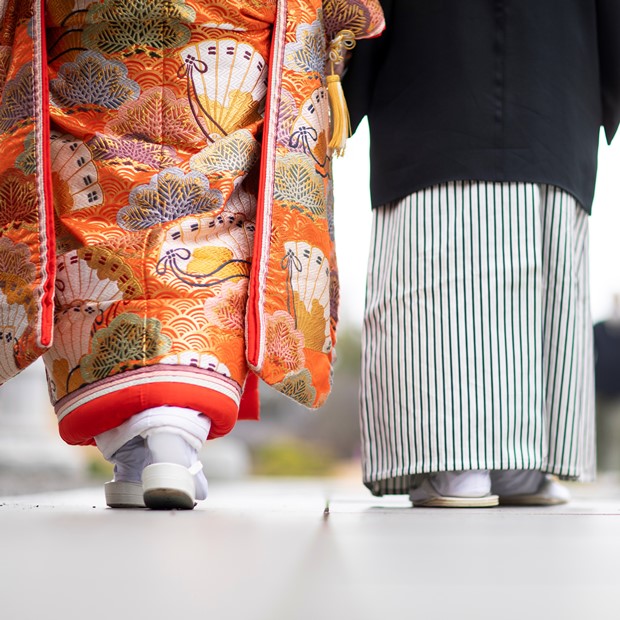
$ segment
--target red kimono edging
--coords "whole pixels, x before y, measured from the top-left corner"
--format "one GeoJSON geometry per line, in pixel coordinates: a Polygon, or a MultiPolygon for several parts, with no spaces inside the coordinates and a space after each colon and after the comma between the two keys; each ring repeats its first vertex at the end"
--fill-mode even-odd
{"type": "Polygon", "coordinates": [[[118,426],[134,415],[151,408],[166,405],[171,405],[199,411],[211,419],[211,430],[208,438],[211,439],[223,436],[230,432],[236,423],[239,408],[230,398],[216,391],[184,383],[166,382],[164,383],[144,383],[124,388],[109,394],[103,394],[77,408],[59,422],[59,429],[62,439],[71,445],[94,445],[93,437],[118,426]]]}
{"type": "MultiPolygon", "coordinates": [[[[47,54],[45,22],[45,3],[41,3],[38,23],[39,27],[38,38],[35,37],[34,46],[40,48],[40,65],[38,69],[41,76],[37,91],[40,99],[36,103],[39,113],[35,122],[39,124],[38,133],[42,157],[38,164],[40,171],[40,182],[41,189],[39,199],[43,204],[42,212],[45,218],[44,225],[41,229],[44,238],[41,239],[42,259],[41,273],[46,275],[42,283],[40,330],[39,335],[39,345],[44,348],[49,347],[52,343],[52,336],[54,320],[54,304],[56,269],[56,257],[53,196],[51,166],[51,153],[49,99],[49,79],[47,61],[47,54]]],[[[36,67],[37,54],[34,55],[34,62],[36,67]]]]}

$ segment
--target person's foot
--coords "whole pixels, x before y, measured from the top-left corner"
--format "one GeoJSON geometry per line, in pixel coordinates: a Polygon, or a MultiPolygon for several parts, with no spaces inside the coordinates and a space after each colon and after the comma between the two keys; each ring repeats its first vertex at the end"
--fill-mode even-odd
{"type": "Polygon", "coordinates": [[[424,507],[480,508],[498,506],[498,496],[491,494],[491,482],[489,472],[485,470],[474,470],[472,471],[441,472],[415,477],[410,492],[410,496],[413,506],[424,507]]]}
{"type": "Polygon", "coordinates": [[[105,484],[106,505],[113,508],[192,509],[196,504],[196,500],[207,499],[208,484],[198,457],[197,450],[188,443],[182,435],[173,431],[156,429],[147,433],[146,439],[141,436],[135,437],[121,447],[110,459],[114,464],[114,480],[105,484]]]}
{"type": "Polygon", "coordinates": [[[163,405],[144,410],[132,416],[119,425],[95,436],[95,442],[104,457],[115,465],[114,480],[105,486],[106,502],[110,507],[118,508],[141,507],[191,509],[195,504],[195,500],[205,499],[207,495],[207,481],[202,471],[202,466],[198,458],[198,453],[210,434],[211,420],[198,411],[173,405],[163,405]]]}
{"type": "Polygon", "coordinates": [[[500,505],[525,506],[548,506],[564,504],[571,500],[569,491],[552,476],[537,470],[515,470],[491,472],[492,492],[499,496],[500,505]]]}

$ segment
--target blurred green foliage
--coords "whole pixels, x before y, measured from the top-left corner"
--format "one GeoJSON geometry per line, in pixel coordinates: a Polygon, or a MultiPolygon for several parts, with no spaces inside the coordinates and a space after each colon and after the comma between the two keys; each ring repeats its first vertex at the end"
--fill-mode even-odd
{"type": "Polygon", "coordinates": [[[336,376],[345,376],[359,378],[361,367],[361,334],[359,330],[349,327],[344,327],[339,330],[337,338],[335,372],[336,376]]]}
{"type": "Polygon", "coordinates": [[[94,453],[90,453],[86,461],[87,465],[86,467],[88,476],[96,480],[112,480],[114,473],[112,464],[107,461],[101,456],[94,453]]]}
{"type": "Polygon", "coordinates": [[[257,475],[270,476],[327,476],[331,474],[336,464],[336,460],[330,452],[311,443],[288,439],[282,439],[276,442],[260,446],[253,453],[253,473],[257,475]]]}

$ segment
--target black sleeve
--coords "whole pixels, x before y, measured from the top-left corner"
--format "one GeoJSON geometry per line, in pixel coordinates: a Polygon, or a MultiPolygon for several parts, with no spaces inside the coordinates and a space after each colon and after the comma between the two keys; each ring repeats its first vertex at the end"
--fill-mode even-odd
{"type": "Polygon", "coordinates": [[[611,143],[620,123],[620,0],[597,0],[597,12],[599,47],[600,69],[602,92],[603,118],[602,124],[604,126],[608,143],[611,143]]]}
{"type": "Polygon", "coordinates": [[[343,80],[343,86],[350,115],[353,134],[364,117],[368,114],[377,77],[380,72],[385,50],[388,44],[390,35],[390,16],[394,0],[380,0],[386,20],[386,29],[380,37],[374,39],[358,41],[347,70],[343,80]]]}

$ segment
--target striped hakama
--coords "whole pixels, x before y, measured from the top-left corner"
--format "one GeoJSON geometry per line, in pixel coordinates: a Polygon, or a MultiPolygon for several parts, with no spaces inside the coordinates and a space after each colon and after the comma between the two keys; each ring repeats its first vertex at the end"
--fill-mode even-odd
{"type": "Polygon", "coordinates": [[[571,195],[552,186],[518,183],[453,182],[424,190],[374,211],[363,341],[361,405],[364,481],[375,495],[408,493],[411,475],[429,472],[482,469],[535,469],[572,479],[589,480],[595,473],[593,360],[588,273],[588,216],[571,195]]]}

